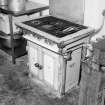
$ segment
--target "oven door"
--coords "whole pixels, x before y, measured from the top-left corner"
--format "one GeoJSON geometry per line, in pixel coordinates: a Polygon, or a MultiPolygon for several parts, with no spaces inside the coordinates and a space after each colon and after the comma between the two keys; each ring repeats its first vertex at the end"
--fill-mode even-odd
{"type": "Polygon", "coordinates": [[[81,55],[82,47],[78,48],[80,49],[76,49],[76,50],[72,52],[71,56],[71,60],[69,60],[67,61],[66,74],[65,87],[65,92],[69,91],[70,89],[78,85],[80,74],[80,67],[81,61],[80,63],[81,59],[81,55]]]}

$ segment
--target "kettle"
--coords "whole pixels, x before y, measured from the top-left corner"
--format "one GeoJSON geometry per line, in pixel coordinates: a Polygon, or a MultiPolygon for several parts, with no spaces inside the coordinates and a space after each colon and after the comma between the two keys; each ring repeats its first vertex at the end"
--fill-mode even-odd
{"type": "Polygon", "coordinates": [[[25,5],[27,1],[28,0],[8,0],[8,6],[9,10],[16,12],[19,12],[25,10],[25,5]]]}

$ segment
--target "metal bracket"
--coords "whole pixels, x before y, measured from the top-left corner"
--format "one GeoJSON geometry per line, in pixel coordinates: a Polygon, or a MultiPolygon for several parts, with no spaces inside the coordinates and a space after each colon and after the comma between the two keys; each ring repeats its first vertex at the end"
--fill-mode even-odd
{"type": "Polygon", "coordinates": [[[70,61],[72,58],[71,53],[72,55],[72,51],[70,51],[68,52],[63,55],[65,57],[63,58],[67,60],[65,61],[70,61]]]}

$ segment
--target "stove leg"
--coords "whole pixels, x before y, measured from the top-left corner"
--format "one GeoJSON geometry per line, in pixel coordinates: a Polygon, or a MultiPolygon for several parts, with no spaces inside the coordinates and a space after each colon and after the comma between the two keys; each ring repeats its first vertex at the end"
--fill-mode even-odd
{"type": "Polygon", "coordinates": [[[11,39],[11,43],[12,49],[11,47],[12,53],[12,63],[15,64],[16,63],[15,60],[15,56],[14,51],[15,53],[14,44],[14,40],[13,27],[12,15],[9,15],[9,19],[10,31],[11,39]]]}
{"type": "Polygon", "coordinates": [[[64,57],[64,63],[63,67],[64,65],[63,74],[62,86],[62,90],[61,94],[64,95],[65,95],[65,91],[66,79],[66,69],[67,65],[67,61],[64,57]]]}

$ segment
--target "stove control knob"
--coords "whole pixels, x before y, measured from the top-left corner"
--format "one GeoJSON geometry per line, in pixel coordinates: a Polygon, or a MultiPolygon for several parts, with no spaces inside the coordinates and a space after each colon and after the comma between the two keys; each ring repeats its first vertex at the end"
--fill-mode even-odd
{"type": "Polygon", "coordinates": [[[37,38],[39,40],[43,39],[42,38],[42,37],[38,35],[37,38]]]}
{"type": "Polygon", "coordinates": [[[34,38],[36,38],[36,34],[34,33],[32,34],[34,38]]]}
{"type": "Polygon", "coordinates": [[[52,47],[54,44],[54,42],[50,40],[49,43],[52,47]]]}
{"type": "Polygon", "coordinates": [[[45,43],[48,44],[48,39],[45,39],[45,43]]]}
{"type": "Polygon", "coordinates": [[[54,42],[48,39],[45,39],[45,43],[49,44],[50,45],[54,45],[54,42]]]}

